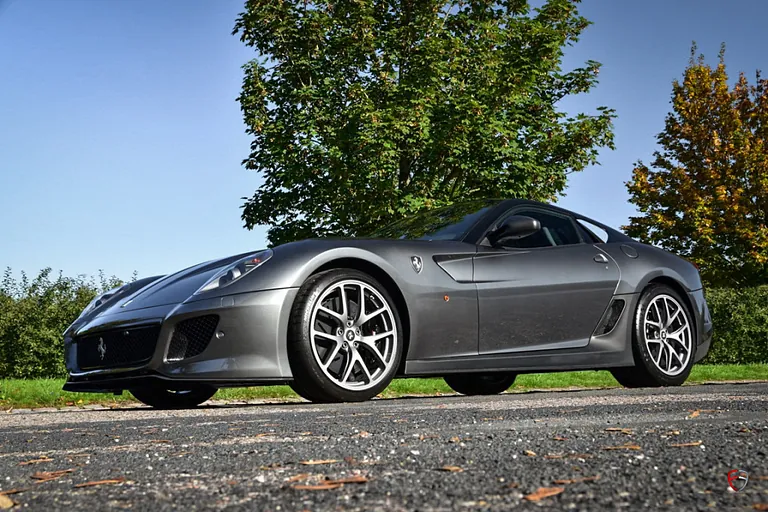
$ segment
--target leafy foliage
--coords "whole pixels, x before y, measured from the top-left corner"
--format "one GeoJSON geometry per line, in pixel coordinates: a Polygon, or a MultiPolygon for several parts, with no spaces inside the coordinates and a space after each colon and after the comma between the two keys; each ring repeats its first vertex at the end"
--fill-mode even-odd
{"type": "Polygon", "coordinates": [[[596,160],[599,147],[613,147],[612,110],[601,106],[595,115],[580,114],[570,118],[556,108],[559,101],[570,95],[589,91],[596,83],[600,64],[591,60],[571,72],[560,69],[564,48],[576,42],[589,22],[577,13],[577,0],[549,0],[533,11],[525,0],[443,2],[435,0],[384,1],[248,0],[232,32],[261,56],[246,65],[240,103],[252,142],[246,168],[260,172],[265,181],[243,207],[242,217],[248,229],[258,224],[271,224],[268,236],[272,245],[313,236],[364,234],[424,208],[441,207],[459,199],[516,196],[549,201],[564,189],[568,172],[580,171],[596,160]]]}
{"type": "Polygon", "coordinates": [[[22,271],[20,279],[15,279],[10,268],[5,271],[0,287],[0,378],[22,378],[61,377],[66,375],[63,358],[63,343],[62,334],[97,294],[122,284],[116,277],[107,278],[100,273],[98,284],[94,278],[89,280],[81,276],[74,278],[64,277],[61,273],[53,279],[51,268],[41,270],[37,277],[31,280],[22,271]]]}
{"type": "Polygon", "coordinates": [[[714,337],[709,354],[702,362],[706,364],[753,363],[768,363],[768,286],[761,286],[738,289],[724,288],[708,290],[706,295],[715,328],[714,337]]]}
{"type": "Polygon", "coordinates": [[[661,150],[657,151],[651,168],[638,161],[628,186],[631,200],[643,215],[631,218],[627,233],[643,241],[653,243],[686,257],[700,267],[704,281],[714,286],[755,285],[768,283],[768,81],[757,75],[756,85],[750,85],[742,73],[731,89],[722,51],[719,64],[714,69],[705,63],[703,57],[696,58],[694,45],[690,63],[684,73],[682,82],[673,83],[672,110],[667,116],[664,130],[657,137],[661,150]]]}

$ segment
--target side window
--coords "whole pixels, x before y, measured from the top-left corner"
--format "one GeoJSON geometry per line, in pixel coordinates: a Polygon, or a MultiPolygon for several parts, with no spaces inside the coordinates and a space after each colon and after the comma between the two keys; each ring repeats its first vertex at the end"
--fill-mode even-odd
{"type": "Polygon", "coordinates": [[[593,224],[582,219],[577,219],[577,223],[579,224],[579,228],[582,230],[582,234],[585,240],[591,241],[594,243],[605,243],[608,239],[608,233],[603,229],[593,224]]]}
{"type": "Polygon", "coordinates": [[[517,248],[536,248],[568,245],[582,243],[577,230],[570,218],[563,216],[538,210],[519,210],[514,212],[515,215],[527,216],[539,220],[541,228],[538,232],[518,240],[511,240],[504,242],[504,247],[517,248]]]}

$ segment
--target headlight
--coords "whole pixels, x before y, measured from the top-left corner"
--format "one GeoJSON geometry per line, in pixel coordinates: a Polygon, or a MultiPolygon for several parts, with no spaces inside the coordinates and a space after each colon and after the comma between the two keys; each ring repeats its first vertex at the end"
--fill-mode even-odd
{"type": "Polygon", "coordinates": [[[240,279],[269,260],[272,257],[273,251],[268,249],[250,255],[226,267],[217,273],[199,289],[194,293],[196,294],[227,286],[240,279]]]}

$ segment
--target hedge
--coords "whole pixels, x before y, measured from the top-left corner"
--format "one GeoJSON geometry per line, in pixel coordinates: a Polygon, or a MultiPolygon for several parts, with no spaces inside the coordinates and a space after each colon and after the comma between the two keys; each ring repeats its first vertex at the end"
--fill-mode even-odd
{"type": "Polygon", "coordinates": [[[706,298],[713,319],[714,329],[713,341],[708,356],[701,362],[709,364],[743,364],[768,362],[768,285],[748,288],[718,288],[706,290],[706,298]]]}
{"type": "MultiPolygon", "coordinates": [[[[60,275],[53,277],[51,269],[45,269],[35,279],[29,280],[22,272],[20,280],[14,279],[9,268],[0,284],[0,378],[27,378],[64,377],[62,333],[96,294],[120,284],[116,277],[106,278],[101,274],[98,280],[81,276],[70,278],[60,275]]],[[[715,327],[715,334],[711,350],[704,362],[710,364],[742,363],[768,363],[768,285],[754,288],[732,289],[709,289],[706,294],[715,327]]]]}
{"type": "Polygon", "coordinates": [[[10,269],[6,270],[0,285],[0,378],[37,378],[66,376],[63,358],[62,333],[97,294],[120,285],[121,281],[114,277],[107,278],[101,273],[98,280],[81,276],[73,278],[63,276],[60,272],[55,278],[49,268],[42,271],[31,281],[22,271],[20,279],[15,279],[10,269]]]}

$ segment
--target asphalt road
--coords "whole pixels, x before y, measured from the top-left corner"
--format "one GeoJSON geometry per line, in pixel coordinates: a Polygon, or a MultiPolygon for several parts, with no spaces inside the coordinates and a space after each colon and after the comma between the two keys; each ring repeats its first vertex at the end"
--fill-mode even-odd
{"type": "Polygon", "coordinates": [[[0,414],[0,490],[25,489],[9,496],[22,508],[41,510],[170,509],[297,510],[416,510],[533,509],[768,510],[768,384],[694,386],[661,390],[615,390],[510,394],[488,397],[407,398],[341,405],[281,404],[211,406],[193,410],[167,412],[146,409],[0,414]],[[728,490],[727,471],[738,468],[750,473],[749,483],[739,494],[728,490]],[[33,474],[63,470],[72,470],[40,482],[33,474]],[[554,488],[552,496],[535,501],[538,488],[554,488]],[[107,483],[85,487],[75,485],[103,480],[107,483]],[[327,480],[359,480],[338,485],[327,480]]]}

